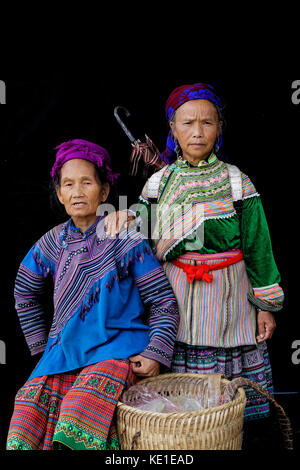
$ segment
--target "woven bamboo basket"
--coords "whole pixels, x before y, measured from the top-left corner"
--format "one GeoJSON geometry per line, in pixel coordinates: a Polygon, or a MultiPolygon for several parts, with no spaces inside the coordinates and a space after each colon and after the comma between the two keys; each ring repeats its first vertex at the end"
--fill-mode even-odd
{"type": "MultiPolygon", "coordinates": [[[[290,423],[284,411],[266,391],[250,380],[241,378],[230,381],[221,375],[221,391],[230,401],[218,406],[197,411],[176,413],[163,413],[141,410],[120,402],[117,406],[117,426],[121,450],[240,450],[242,446],[244,411],[246,404],[246,397],[243,385],[249,386],[259,391],[276,405],[280,420],[280,424],[285,436],[285,445],[286,449],[292,449],[292,443],[290,423]]],[[[181,394],[185,396],[196,398],[199,392],[201,382],[208,376],[200,374],[184,373],[183,374],[172,373],[142,380],[139,383],[167,398],[177,397],[181,394]]],[[[127,394],[127,400],[133,404],[136,400],[135,393],[130,394],[130,388],[127,394]]]]}

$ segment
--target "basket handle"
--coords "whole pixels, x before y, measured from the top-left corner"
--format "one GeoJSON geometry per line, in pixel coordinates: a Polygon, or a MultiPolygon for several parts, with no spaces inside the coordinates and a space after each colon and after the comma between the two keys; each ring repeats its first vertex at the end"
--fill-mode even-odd
{"type": "Polygon", "coordinates": [[[285,449],[289,450],[293,450],[293,434],[291,425],[290,421],[281,405],[279,405],[276,401],[266,390],[256,383],[247,378],[239,377],[229,382],[226,386],[224,392],[224,399],[231,401],[237,393],[238,388],[242,386],[246,386],[251,388],[255,390],[265,397],[274,405],[276,412],[277,417],[281,431],[284,437],[284,443],[285,449]]]}

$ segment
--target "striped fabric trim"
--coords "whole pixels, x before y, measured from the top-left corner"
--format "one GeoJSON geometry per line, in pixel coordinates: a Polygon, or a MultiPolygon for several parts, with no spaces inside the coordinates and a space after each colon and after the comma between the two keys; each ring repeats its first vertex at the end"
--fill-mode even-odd
{"type": "MultiPolygon", "coordinates": [[[[207,161],[205,160],[200,160],[197,166],[200,167],[206,166],[209,164],[213,163],[217,160],[217,156],[213,153],[208,157],[207,161]]],[[[188,160],[184,160],[181,155],[178,159],[180,161],[186,165],[192,167],[192,166],[188,160]]]]}
{"type": "Polygon", "coordinates": [[[260,194],[257,191],[255,187],[251,181],[248,176],[243,173],[241,173],[242,177],[242,183],[243,199],[246,199],[250,197],[258,196],[259,198],[260,194]]]}
{"type": "MultiPolygon", "coordinates": [[[[209,283],[195,280],[193,283],[189,283],[183,270],[168,262],[164,263],[165,272],[171,284],[179,305],[180,319],[177,340],[190,345],[222,347],[231,347],[256,344],[256,309],[248,300],[247,293],[253,291],[246,273],[244,260],[227,267],[213,272],[213,281],[209,283]]],[[[205,254],[205,263],[210,265],[224,261],[229,258],[211,255],[209,260],[205,254]]],[[[196,264],[180,256],[179,261],[196,264]]],[[[197,254],[197,262],[202,255],[197,254]]]]}
{"type": "Polygon", "coordinates": [[[31,354],[35,354],[44,350],[47,342],[47,334],[46,325],[43,314],[43,309],[37,299],[44,289],[44,276],[35,273],[22,264],[19,269],[15,284],[15,292],[16,308],[18,313],[20,324],[30,350],[31,354]]]}
{"type": "Polygon", "coordinates": [[[140,295],[143,303],[147,304],[151,304],[158,305],[161,301],[164,305],[164,303],[169,301],[173,301],[174,295],[169,283],[165,276],[164,272],[159,265],[156,269],[149,272],[144,275],[135,278],[135,282],[139,290],[140,295]]]}
{"type": "Polygon", "coordinates": [[[181,254],[180,260],[184,262],[184,261],[188,261],[205,262],[209,260],[221,260],[232,258],[243,252],[240,250],[233,250],[231,251],[224,252],[220,253],[217,253],[212,256],[211,254],[200,254],[196,252],[187,252],[182,255],[181,254]]]}
{"type": "Polygon", "coordinates": [[[147,180],[147,182],[145,184],[139,197],[142,201],[148,203],[149,199],[150,199],[149,192],[149,180],[147,180]]]}
{"type": "Polygon", "coordinates": [[[270,286],[263,287],[257,288],[253,288],[254,294],[258,297],[265,300],[274,299],[279,298],[283,296],[283,291],[281,287],[277,283],[270,286]]]}
{"type": "Polygon", "coordinates": [[[63,224],[61,224],[49,231],[42,237],[39,240],[36,245],[45,258],[55,265],[58,261],[60,255],[61,249],[61,243],[58,234],[61,230],[63,224]]]}
{"type": "Polygon", "coordinates": [[[248,296],[249,301],[254,305],[261,310],[272,312],[274,313],[282,310],[284,301],[284,293],[282,288],[277,283],[272,285],[259,288],[253,288],[253,294],[249,293],[248,296]]]}
{"type": "Polygon", "coordinates": [[[174,343],[176,336],[178,325],[178,307],[173,302],[168,308],[164,307],[165,308],[154,307],[151,311],[149,320],[150,332],[150,342],[146,349],[141,355],[154,359],[170,368],[172,359],[174,343]]]}
{"type": "Polygon", "coordinates": [[[280,299],[282,301],[278,302],[272,301],[267,301],[259,299],[259,298],[252,294],[248,294],[248,299],[258,310],[271,312],[274,313],[281,311],[283,306],[283,302],[284,298],[280,299]]]}

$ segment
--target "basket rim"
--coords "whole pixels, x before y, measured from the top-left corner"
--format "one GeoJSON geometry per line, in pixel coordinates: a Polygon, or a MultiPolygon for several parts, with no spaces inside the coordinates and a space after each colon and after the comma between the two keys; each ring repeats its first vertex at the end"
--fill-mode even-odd
{"type": "MultiPolygon", "coordinates": [[[[170,418],[185,417],[190,417],[190,418],[215,412],[225,410],[233,405],[238,405],[243,402],[246,402],[246,395],[245,390],[241,387],[239,387],[238,390],[239,395],[235,398],[229,402],[214,407],[206,408],[201,410],[178,412],[180,413],[173,412],[167,413],[157,412],[146,410],[142,410],[129,405],[124,404],[119,400],[117,404],[117,408],[124,411],[133,412],[133,411],[139,415],[146,415],[152,416],[163,417],[166,419],[170,418]]],[[[166,374],[160,374],[159,376],[146,378],[139,381],[137,385],[141,384],[155,381],[159,377],[167,378],[171,377],[182,376],[195,378],[207,377],[208,374],[186,373],[170,373],[166,374]]],[[[226,377],[222,375],[221,380],[228,382],[230,382],[226,377]]],[[[216,375],[220,375],[222,374],[213,374],[216,375]]]]}

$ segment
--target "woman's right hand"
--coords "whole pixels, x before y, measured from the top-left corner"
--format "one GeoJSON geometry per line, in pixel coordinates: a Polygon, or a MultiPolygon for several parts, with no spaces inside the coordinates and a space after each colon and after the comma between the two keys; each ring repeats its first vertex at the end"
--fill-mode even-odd
{"type": "Polygon", "coordinates": [[[153,377],[159,375],[160,371],[160,363],[152,359],[139,355],[135,355],[130,357],[129,358],[134,374],[140,377],[153,377]]]}
{"type": "Polygon", "coordinates": [[[266,341],[266,340],[271,338],[273,334],[276,327],[276,324],[274,316],[271,312],[265,311],[259,311],[258,313],[257,320],[258,330],[259,336],[257,336],[257,342],[260,343],[266,341]]]}
{"type": "Polygon", "coordinates": [[[109,237],[113,238],[120,232],[122,228],[128,228],[129,223],[135,218],[131,215],[129,215],[127,211],[119,211],[115,212],[112,212],[105,217],[104,220],[105,229],[106,233],[109,237]]]}

